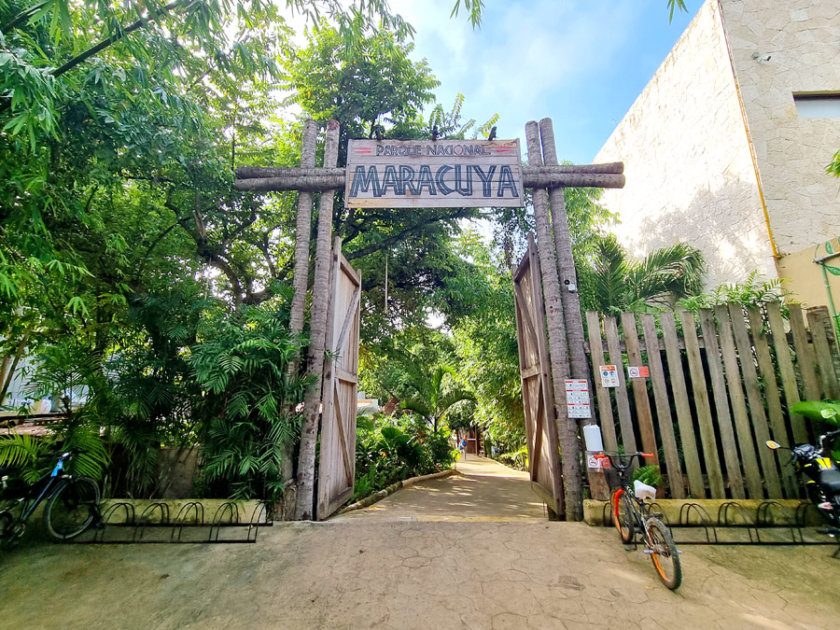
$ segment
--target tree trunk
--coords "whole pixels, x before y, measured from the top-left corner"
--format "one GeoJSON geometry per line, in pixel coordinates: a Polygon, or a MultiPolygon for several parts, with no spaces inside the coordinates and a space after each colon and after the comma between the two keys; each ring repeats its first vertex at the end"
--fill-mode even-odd
{"type": "MultiPolygon", "coordinates": [[[[308,192],[300,192],[298,199],[298,210],[296,224],[296,234],[294,262],[294,296],[292,302],[290,316],[290,329],[293,334],[300,334],[303,329],[306,291],[308,284],[309,253],[311,228],[312,194],[308,192]]],[[[303,168],[314,168],[317,136],[317,126],[314,120],[308,119],[304,124],[301,164],[303,168]]],[[[292,364],[296,367],[296,361],[292,364]]]]}
{"type": "MultiPolygon", "coordinates": [[[[320,413],[328,307],[329,303],[332,218],[334,191],[329,190],[322,194],[319,205],[313,293],[311,315],[310,342],[307,361],[307,375],[315,377],[315,382],[306,389],[304,400],[304,419],[301,433],[298,462],[298,483],[295,516],[296,520],[311,520],[313,516],[314,494],[315,452],[320,413]]],[[[332,120],[328,123],[324,159],[324,167],[334,167],[337,161],[339,128],[338,121],[332,120]]]]}
{"type": "Polygon", "coordinates": [[[5,377],[2,382],[2,390],[0,390],[0,406],[4,403],[7,394],[16,371],[19,362],[23,355],[29,338],[31,333],[31,329],[25,332],[15,352],[15,354],[10,366],[8,367],[8,371],[4,373],[5,377]]]}
{"type": "MultiPolygon", "coordinates": [[[[302,334],[305,315],[305,301],[308,282],[312,200],[312,194],[308,192],[300,192],[298,198],[298,212],[297,216],[293,282],[294,294],[290,311],[290,330],[293,335],[302,334]]],[[[293,481],[294,477],[293,444],[285,444],[283,448],[282,472],[284,483],[283,520],[292,519],[294,513],[292,506],[295,500],[296,492],[293,481]]],[[[302,145],[301,168],[314,168],[317,136],[318,129],[314,120],[309,119],[304,122],[302,145]]],[[[291,379],[298,373],[299,357],[295,356],[287,367],[287,374],[291,379]]],[[[290,407],[287,411],[290,416],[295,411],[290,407]]]]}
{"type": "MultiPolygon", "coordinates": [[[[567,518],[575,521],[582,519],[582,504],[578,438],[576,427],[569,421],[565,399],[565,381],[569,373],[567,345],[557,263],[548,218],[548,199],[545,189],[536,188],[532,191],[543,284],[548,332],[549,350],[558,434],[562,453],[563,484],[567,518]]],[[[525,125],[529,166],[542,166],[542,161],[538,125],[534,120],[525,125]]]]}

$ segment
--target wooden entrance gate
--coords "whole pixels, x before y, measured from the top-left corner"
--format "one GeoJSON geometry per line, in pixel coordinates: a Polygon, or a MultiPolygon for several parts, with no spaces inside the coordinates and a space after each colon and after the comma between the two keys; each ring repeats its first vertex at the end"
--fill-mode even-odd
{"type": "Polygon", "coordinates": [[[341,252],[341,239],[336,239],[332,257],[331,279],[332,285],[328,313],[326,346],[328,354],[324,369],[319,473],[316,518],[320,520],[325,519],[338,509],[353,494],[355,469],[356,421],[356,398],[358,375],[361,274],[352,268],[341,252]]]}
{"type": "Polygon", "coordinates": [[[560,467],[557,428],[554,421],[554,405],[549,358],[546,341],[545,313],[541,287],[541,275],[536,245],[530,236],[529,245],[525,256],[513,274],[517,331],[522,391],[529,460],[529,470],[532,488],[558,517],[565,518],[560,467]]]}

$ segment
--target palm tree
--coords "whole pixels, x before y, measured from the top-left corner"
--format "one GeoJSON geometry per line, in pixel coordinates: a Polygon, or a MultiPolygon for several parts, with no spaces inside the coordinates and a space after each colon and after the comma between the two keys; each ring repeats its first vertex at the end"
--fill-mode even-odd
{"type": "Polygon", "coordinates": [[[590,294],[582,296],[588,306],[605,313],[616,313],[624,311],[643,311],[673,306],[676,300],[698,294],[702,288],[702,278],[705,267],[703,256],[699,250],[685,243],[681,243],[653,251],[639,262],[630,259],[613,234],[596,238],[590,260],[592,264],[583,272],[590,277],[582,284],[581,291],[590,294]]]}
{"type": "Polygon", "coordinates": [[[455,371],[451,366],[441,365],[434,368],[430,374],[416,373],[414,378],[408,383],[415,391],[414,395],[402,401],[402,408],[416,413],[432,425],[434,431],[438,430],[447,413],[456,403],[467,400],[474,400],[473,394],[457,387],[446,387],[445,378],[447,374],[454,375],[455,371]]]}

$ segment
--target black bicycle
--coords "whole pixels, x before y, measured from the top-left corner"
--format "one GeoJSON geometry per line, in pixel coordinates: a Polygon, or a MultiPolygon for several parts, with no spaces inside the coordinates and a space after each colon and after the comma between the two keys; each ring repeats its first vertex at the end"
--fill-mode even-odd
{"type": "Polygon", "coordinates": [[[668,529],[661,520],[651,513],[644,500],[636,495],[634,485],[630,483],[628,473],[635,458],[639,457],[652,458],[652,454],[637,452],[629,455],[605,454],[598,457],[608,459],[618,478],[617,486],[612,494],[611,501],[613,521],[624,544],[643,542],[645,553],[650,555],[659,577],[666,587],[673,590],[681,585],[682,575],[679,552],[668,529]]]}
{"type": "Polygon", "coordinates": [[[100,492],[97,483],[89,477],[75,477],[66,473],[65,465],[73,456],[68,452],[61,455],[52,471],[32,485],[21,482],[16,483],[1,473],[2,489],[0,496],[0,547],[7,547],[24,533],[27,521],[41,503],[46,501],[43,513],[43,522],[48,533],[57,540],[64,541],[74,538],[99,521],[100,492]]]}

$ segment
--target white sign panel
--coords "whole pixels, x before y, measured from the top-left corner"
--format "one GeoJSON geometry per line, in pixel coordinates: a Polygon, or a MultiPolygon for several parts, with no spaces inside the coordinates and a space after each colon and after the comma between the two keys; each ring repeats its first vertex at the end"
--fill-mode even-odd
{"type": "Polygon", "coordinates": [[[616,365],[607,365],[599,367],[601,378],[603,388],[616,388],[620,385],[617,367],[616,365]]]}
{"type": "Polygon", "coordinates": [[[566,399],[569,418],[591,418],[591,407],[587,380],[565,379],[566,399]]]}
{"type": "Polygon", "coordinates": [[[522,207],[523,195],[519,140],[440,140],[436,141],[374,140],[349,140],[345,202],[347,207],[399,208],[448,207],[522,207]]]}

